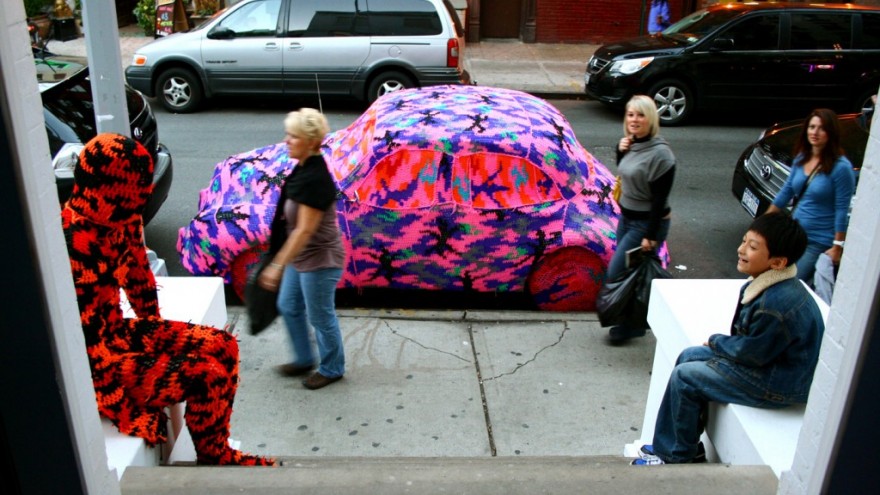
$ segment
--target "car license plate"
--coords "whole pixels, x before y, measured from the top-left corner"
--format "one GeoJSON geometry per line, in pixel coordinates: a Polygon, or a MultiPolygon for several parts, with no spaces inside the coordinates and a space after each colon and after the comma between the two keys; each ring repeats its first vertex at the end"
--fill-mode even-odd
{"type": "Polygon", "coordinates": [[[744,189],[741,201],[742,206],[750,213],[752,217],[755,217],[757,212],[759,201],[758,197],[752,192],[748,188],[744,188],[744,189]]]}

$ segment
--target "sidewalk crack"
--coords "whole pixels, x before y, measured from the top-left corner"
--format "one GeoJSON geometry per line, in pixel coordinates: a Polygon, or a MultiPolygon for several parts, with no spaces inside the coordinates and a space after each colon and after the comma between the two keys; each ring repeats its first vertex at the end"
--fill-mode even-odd
{"type": "Polygon", "coordinates": [[[533,356],[533,357],[522,363],[517,363],[517,366],[513,370],[491,377],[484,378],[483,381],[489,381],[515,374],[520,369],[537,360],[538,356],[543,352],[561,343],[565,335],[569,329],[568,321],[564,321],[563,329],[556,342],[550,344],[538,350],[533,356]]]}
{"type": "Polygon", "coordinates": [[[382,321],[391,333],[399,337],[404,340],[414,344],[424,349],[439,352],[439,353],[448,355],[462,361],[470,364],[470,361],[462,357],[451,352],[436,348],[427,346],[416,340],[400,333],[391,326],[387,321],[383,319],[382,321]]]}

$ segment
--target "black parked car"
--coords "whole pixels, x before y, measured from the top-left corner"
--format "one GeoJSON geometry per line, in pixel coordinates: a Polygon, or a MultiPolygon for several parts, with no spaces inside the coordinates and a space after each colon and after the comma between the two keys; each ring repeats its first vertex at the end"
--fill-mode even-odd
{"type": "MultiPolygon", "coordinates": [[[[44,116],[59,199],[62,204],[70,195],[73,185],[73,172],[85,143],[97,134],[92,93],[86,60],[79,57],[58,56],[42,50],[34,49],[34,55],[44,111],[44,116]]],[[[155,166],[153,195],[147,205],[143,215],[145,225],[150,221],[167,198],[172,180],[172,158],[167,148],[159,142],[156,120],[144,95],[125,85],[126,98],[131,127],[131,136],[145,146],[152,154],[155,166]]]]}
{"type": "MultiPolygon", "coordinates": [[[[737,162],[732,179],[732,192],[746,211],[753,217],[764,213],[788,177],[793,159],[791,153],[803,127],[803,119],[775,124],[761,133],[758,140],[744,150],[737,162]]],[[[857,174],[862,165],[869,134],[871,116],[874,109],[866,110],[861,113],[840,115],[841,143],[847,157],[851,162],[857,174]]]]}
{"type": "Polygon", "coordinates": [[[588,97],[610,105],[622,106],[635,94],[647,94],[656,101],[662,125],[683,124],[698,108],[743,111],[747,108],[791,110],[827,107],[843,113],[860,111],[880,83],[880,9],[848,4],[830,4],[751,2],[717,4],[689,15],[660,33],[607,44],[599,48],[589,60],[585,74],[585,90],[588,97]]]}

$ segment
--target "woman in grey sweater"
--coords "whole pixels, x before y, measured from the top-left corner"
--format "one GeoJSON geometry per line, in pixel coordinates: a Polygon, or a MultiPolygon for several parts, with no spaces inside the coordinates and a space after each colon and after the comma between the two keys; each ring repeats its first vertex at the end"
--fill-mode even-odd
{"type": "MultiPolygon", "coordinates": [[[[616,235],[617,247],[606,272],[606,280],[613,280],[626,271],[626,252],[638,247],[647,252],[654,251],[667,237],[670,224],[670,209],[668,201],[674,178],[676,160],[666,140],[659,135],[659,119],[654,101],[649,96],[635,95],[627,102],[623,128],[625,136],[619,141],[617,150],[618,174],[621,180],[621,192],[619,203],[621,214],[616,235]]],[[[631,338],[645,336],[645,327],[624,324],[611,327],[608,340],[613,344],[623,343],[631,338]]]]}

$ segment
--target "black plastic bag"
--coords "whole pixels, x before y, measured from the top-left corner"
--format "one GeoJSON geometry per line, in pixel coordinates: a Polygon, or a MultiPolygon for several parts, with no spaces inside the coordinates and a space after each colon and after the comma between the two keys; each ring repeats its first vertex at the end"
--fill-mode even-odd
{"type": "Polygon", "coordinates": [[[278,292],[264,289],[257,282],[260,273],[268,266],[272,259],[270,255],[265,255],[261,261],[252,269],[247,278],[244,290],[244,300],[250,325],[249,330],[249,334],[256,335],[266,329],[278,317],[277,302],[278,292]]]}
{"type": "Polygon", "coordinates": [[[596,303],[598,315],[602,326],[608,326],[624,324],[633,328],[648,328],[647,318],[648,306],[650,296],[651,282],[655,279],[672,278],[670,274],[665,270],[656,254],[646,253],[639,257],[639,263],[630,268],[615,279],[605,283],[599,292],[596,303]]]}

